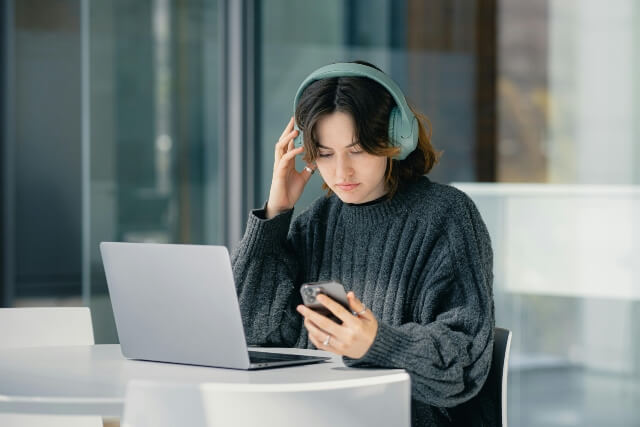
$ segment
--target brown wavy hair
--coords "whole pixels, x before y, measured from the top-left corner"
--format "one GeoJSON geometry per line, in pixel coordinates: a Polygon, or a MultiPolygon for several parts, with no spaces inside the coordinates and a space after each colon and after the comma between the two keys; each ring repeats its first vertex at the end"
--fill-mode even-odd
{"type": "MultiPolygon", "coordinates": [[[[416,180],[430,171],[437,162],[440,155],[433,147],[431,141],[431,125],[427,117],[410,106],[418,121],[418,143],[416,149],[403,160],[391,159],[401,150],[390,143],[388,133],[390,112],[396,104],[392,96],[382,85],[371,79],[364,77],[335,77],[316,81],[309,85],[302,93],[295,111],[295,120],[303,134],[305,153],[303,160],[309,163],[314,163],[319,154],[316,125],[323,116],[337,112],[349,113],[355,121],[355,137],[361,148],[370,154],[387,157],[387,164],[385,174],[385,185],[389,191],[387,196],[392,197],[400,187],[416,180]]],[[[327,191],[327,198],[334,193],[325,182],[321,187],[327,191]]],[[[364,61],[353,61],[359,64],[369,66],[381,71],[378,67],[364,61]]]]}

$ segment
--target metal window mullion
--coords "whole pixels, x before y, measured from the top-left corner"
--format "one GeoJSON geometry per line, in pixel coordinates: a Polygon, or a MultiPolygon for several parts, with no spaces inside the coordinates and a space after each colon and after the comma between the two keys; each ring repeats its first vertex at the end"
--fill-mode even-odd
{"type": "MultiPolygon", "coordinates": [[[[244,208],[242,217],[246,218],[249,209],[253,208],[256,200],[256,176],[259,172],[257,161],[257,155],[260,151],[257,146],[257,108],[258,104],[256,71],[257,52],[256,39],[257,2],[253,0],[245,0],[244,29],[244,35],[245,39],[244,50],[245,65],[244,69],[245,95],[244,112],[243,116],[245,120],[244,125],[245,135],[244,142],[245,146],[244,169],[246,179],[244,195],[244,208]]],[[[240,230],[242,236],[244,220],[240,230]]]]}
{"type": "Polygon", "coordinates": [[[221,214],[221,229],[219,234],[223,244],[228,246],[228,239],[227,232],[225,227],[228,222],[228,193],[227,176],[228,174],[227,161],[228,144],[226,143],[228,134],[227,130],[228,88],[226,83],[227,75],[227,59],[229,55],[227,45],[228,34],[227,27],[228,27],[227,16],[228,5],[226,0],[219,0],[218,28],[219,28],[220,45],[219,78],[218,84],[220,104],[218,110],[218,162],[217,166],[219,171],[218,175],[220,188],[220,200],[217,201],[223,207],[217,211],[221,214]]]}
{"type": "Polygon", "coordinates": [[[227,189],[228,194],[227,231],[228,247],[231,248],[239,239],[240,215],[243,210],[242,194],[245,178],[242,172],[244,148],[244,133],[242,127],[242,120],[244,91],[243,78],[244,74],[243,65],[243,8],[243,1],[229,1],[228,6],[229,13],[227,39],[228,47],[227,56],[228,72],[228,118],[228,140],[221,142],[227,145],[228,152],[227,189]]]}
{"type": "Polygon", "coordinates": [[[91,221],[90,196],[91,192],[90,159],[90,116],[91,112],[90,97],[90,7],[89,0],[81,0],[80,8],[81,48],[81,161],[81,201],[82,217],[81,247],[82,253],[81,257],[82,301],[84,306],[90,306],[91,249],[91,221]]]}
{"type": "Polygon", "coordinates": [[[222,85],[225,90],[223,112],[221,119],[225,129],[221,132],[221,156],[225,163],[222,167],[225,189],[225,245],[231,249],[238,243],[242,236],[249,206],[253,204],[255,188],[253,183],[255,178],[254,145],[254,116],[252,110],[253,106],[250,102],[253,98],[254,83],[253,74],[253,42],[251,42],[253,33],[253,4],[251,0],[241,1],[226,0],[221,3],[222,15],[227,18],[224,25],[222,85]]]}
{"type": "Polygon", "coordinates": [[[3,282],[4,286],[3,295],[3,306],[12,307],[15,290],[15,177],[15,67],[15,53],[14,44],[15,36],[14,21],[15,15],[14,0],[7,0],[4,4],[4,54],[3,62],[5,67],[4,92],[4,141],[3,164],[4,177],[3,181],[4,187],[3,192],[4,196],[3,205],[4,212],[3,219],[3,267],[4,273],[3,282]]]}

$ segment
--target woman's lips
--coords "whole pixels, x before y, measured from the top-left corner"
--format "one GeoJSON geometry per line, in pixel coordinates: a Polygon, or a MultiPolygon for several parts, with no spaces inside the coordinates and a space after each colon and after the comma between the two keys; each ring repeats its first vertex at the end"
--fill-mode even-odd
{"type": "Polygon", "coordinates": [[[356,188],[359,184],[356,184],[344,185],[339,184],[337,185],[341,190],[346,191],[350,191],[356,188]]]}

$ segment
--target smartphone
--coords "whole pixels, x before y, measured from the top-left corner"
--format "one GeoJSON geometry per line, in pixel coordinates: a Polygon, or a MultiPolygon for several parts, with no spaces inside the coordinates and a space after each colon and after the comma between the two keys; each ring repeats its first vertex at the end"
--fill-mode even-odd
{"type": "Polygon", "coordinates": [[[343,285],[336,281],[322,281],[303,284],[300,289],[304,305],[331,319],[340,325],[343,322],[335,316],[324,306],[316,300],[316,296],[321,293],[328,296],[343,306],[347,311],[351,312],[345,290],[343,285]]]}

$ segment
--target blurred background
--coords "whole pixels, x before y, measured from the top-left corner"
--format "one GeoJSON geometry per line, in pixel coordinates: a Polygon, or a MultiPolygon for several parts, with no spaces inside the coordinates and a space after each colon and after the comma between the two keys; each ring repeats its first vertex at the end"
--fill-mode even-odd
{"type": "MultiPolygon", "coordinates": [[[[410,102],[432,120],[434,146],[444,155],[429,177],[458,186],[475,200],[491,232],[495,255],[496,324],[514,331],[509,374],[509,424],[517,426],[640,426],[640,69],[640,0],[264,0],[3,0],[1,9],[0,78],[1,178],[0,307],[85,305],[91,307],[96,343],[116,343],[117,337],[98,248],[99,241],[134,241],[234,245],[241,239],[249,210],[265,203],[270,186],[275,142],[292,114],[294,92],[304,77],[318,67],[332,62],[362,59],[378,65],[400,85],[410,102]]],[[[315,174],[295,210],[296,214],[322,194],[320,177],[315,174]]]]}

